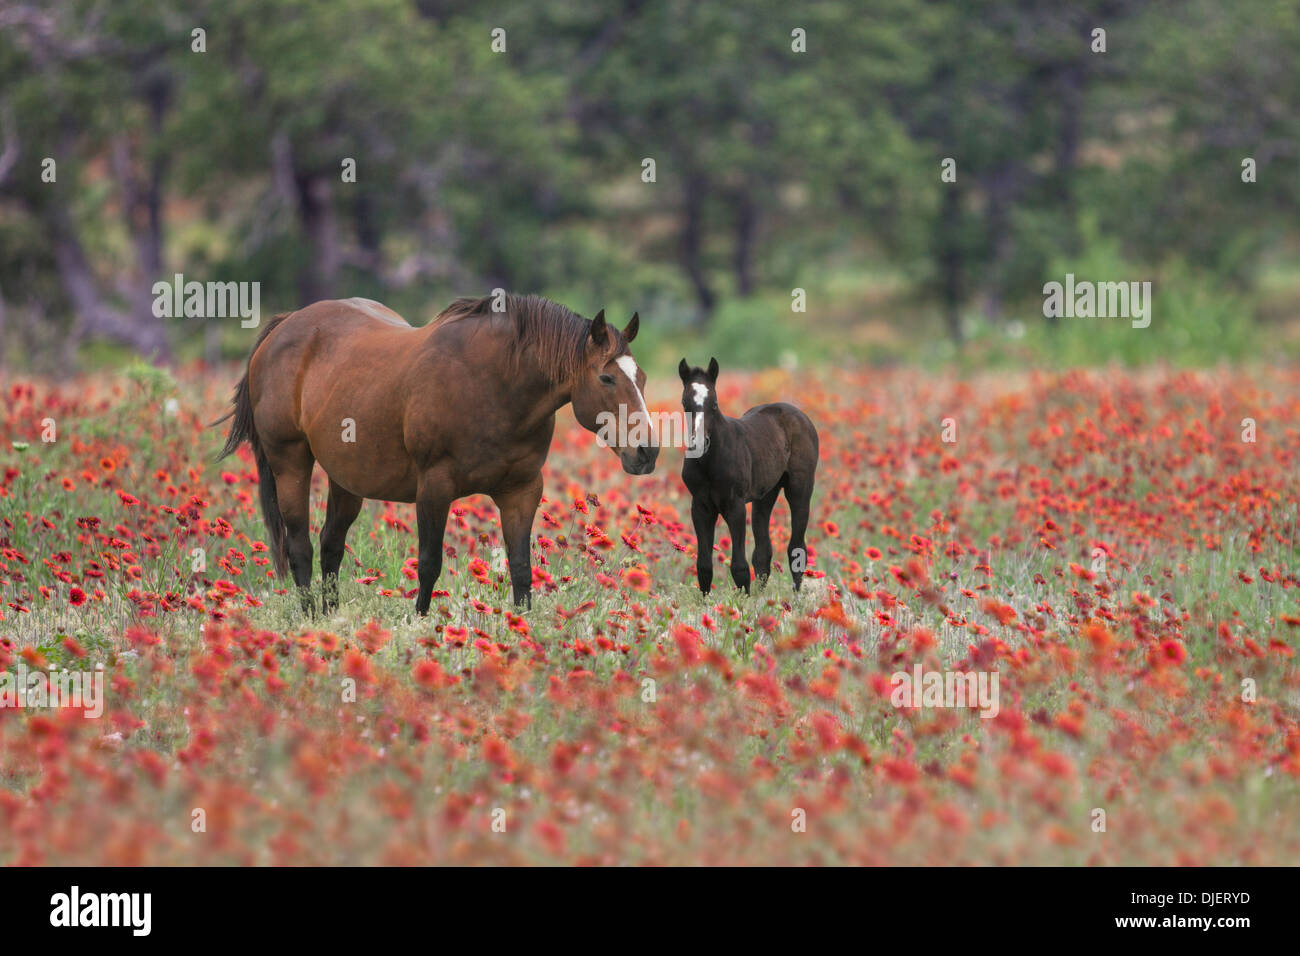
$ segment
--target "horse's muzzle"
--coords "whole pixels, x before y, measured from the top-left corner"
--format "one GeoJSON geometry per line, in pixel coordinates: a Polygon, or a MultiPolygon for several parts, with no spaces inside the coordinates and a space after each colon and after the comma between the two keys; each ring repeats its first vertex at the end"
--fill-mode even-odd
{"type": "Polygon", "coordinates": [[[634,475],[645,475],[653,472],[656,464],[659,450],[657,446],[649,445],[631,449],[620,450],[620,458],[624,472],[634,475]]]}

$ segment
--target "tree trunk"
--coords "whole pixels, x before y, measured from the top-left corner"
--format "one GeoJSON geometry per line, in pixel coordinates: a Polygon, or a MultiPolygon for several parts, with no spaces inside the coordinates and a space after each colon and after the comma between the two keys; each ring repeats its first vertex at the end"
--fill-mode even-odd
{"type": "Polygon", "coordinates": [[[1080,251],[1074,185],[1074,178],[1080,141],[1084,94],[1086,83],[1086,63],[1076,60],[1066,65],[1058,79],[1059,99],[1061,106],[1061,123],[1055,151],[1055,163],[1056,181],[1067,229],[1065,240],[1066,253],[1073,255],[1080,251]]]}
{"type": "Polygon", "coordinates": [[[45,219],[62,285],[76,315],[74,338],[102,336],[130,346],[147,358],[165,362],[171,356],[162,319],[153,315],[152,309],[124,312],[108,304],[102,297],[68,212],[60,200],[52,200],[45,210],[45,219]]]}
{"type": "Polygon", "coordinates": [[[352,208],[354,228],[361,255],[361,262],[378,277],[383,278],[382,234],[379,224],[373,196],[368,190],[362,190],[358,194],[352,208]]]}
{"type": "Polygon", "coordinates": [[[956,184],[945,184],[940,220],[939,255],[941,290],[945,323],[952,341],[961,344],[963,337],[961,325],[962,285],[962,258],[960,228],[960,197],[956,184]]]}
{"type": "Polygon", "coordinates": [[[742,192],[734,202],[736,215],[735,232],[735,244],[733,266],[737,294],[742,297],[749,297],[754,289],[753,266],[753,257],[757,234],[759,216],[757,207],[748,192],[742,192]]]}
{"type": "Polygon", "coordinates": [[[295,172],[294,178],[300,223],[308,242],[309,260],[300,271],[299,287],[302,305],[334,297],[340,260],[337,219],[329,179],[325,174],[310,172],[295,172]]]}
{"type": "Polygon", "coordinates": [[[703,230],[703,209],[708,187],[707,180],[700,174],[694,173],[687,176],[684,197],[684,212],[681,239],[681,254],[683,266],[694,290],[699,311],[698,324],[706,324],[712,313],[716,302],[716,297],[708,282],[702,260],[703,230]]]}
{"type": "Polygon", "coordinates": [[[111,166],[118,183],[123,220],[135,252],[135,272],[127,278],[123,290],[131,312],[142,317],[152,315],[153,300],[152,287],[155,282],[169,278],[162,274],[163,229],[162,224],[162,183],[165,173],[165,161],[160,152],[150,161],[147,178],[143,185],[137,179],[129,143],[125,136],[114,137],[111,148],[111,166]]]}
{"type": "Polygon", "coordinates": [[[1017,160],[1010,160],[995,170],[985,183],[987,202],[985,215],[986,231],[986,244],[990,251],[989,267],[986,272],[983,294],[983,312],[990,321],[1000,320],[1006,277],[1005,273],[1013,247],[1009,215],[1023,193],[1026,177],[1026,168],[1017,160]]]}

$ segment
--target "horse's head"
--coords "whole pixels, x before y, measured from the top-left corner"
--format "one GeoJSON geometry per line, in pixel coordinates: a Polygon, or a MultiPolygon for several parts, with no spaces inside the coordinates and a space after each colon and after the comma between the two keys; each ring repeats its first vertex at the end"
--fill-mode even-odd
{"type": "Polygon", "coordinates": [[[707,447],[708,437],[705,425],[709,411],[718,411],[716,388],[719,368],[716,358],[711,358],[707,370],[699,367],[690,367],[684,357],[679,364],[679,376],[683,383],[682,402],[688,424],[688,457],[699,457],[707,447]]]}
{"type": "Polygon", "coordinates": [[[602,309],[592,321],[584,353],[584,360],[572,389],[572,403],[576,419],[585,428],[596,433],[602,442],[618,454],[624,470],[629,474],[642,475],[653,472],[658,454],[658,443],[642,392],[646,377],[637,365],[627,346],[635,337],[639,327],[639,317],[635,313],[622,334],[608,327],[602,309]]]}

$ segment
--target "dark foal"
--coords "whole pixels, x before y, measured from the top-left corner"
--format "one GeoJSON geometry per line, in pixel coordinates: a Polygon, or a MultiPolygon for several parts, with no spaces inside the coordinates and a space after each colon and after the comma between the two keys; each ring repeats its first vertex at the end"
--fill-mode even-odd
{"type": "Polygon", "coordinates": [[[719,514],[726,522],[732,538],[731,574],[736,586],[750,592],[750,568],[745,559],[746,503],[753,502],[754,551],[752,561],[760,586],[766,583],[771,571],[770,517],[778,495],[783,489],[791,512],[791,535],[787,554],[795,588],[798,592],[807,562],[805,535],[819,454],[819,439],[814,425],[805,413],[788,403],[763,404],[750,409],[739,419],[725,417],[719,407],[715,390],[719,369],[716,359],[711,359],[708,370],[689,367],[684,358],[679,366],[690,439],[681,476],[692,497],[692,517],[698,544],[697,573],[700,590],[707,595],[711,589],[714,530],[719,514]]]}

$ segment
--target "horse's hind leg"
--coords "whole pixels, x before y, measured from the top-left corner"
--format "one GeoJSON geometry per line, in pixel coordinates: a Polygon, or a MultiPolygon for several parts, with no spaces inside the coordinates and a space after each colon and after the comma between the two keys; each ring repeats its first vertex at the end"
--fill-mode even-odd
{"type": "Polygon", "coordinates": [[[329,484],[326,517],[320,536],[322,579],[322,607],[326,613],[338,607],[339,599],[338,572],[343,558],[347,533],[363,506],[364,499],[349,492],[332,480],[329,484]]]}
{"type": "Polygon", "coordinates": [[[310,596],[313,554],[309,528],[309,509],[310,487],[314,458],[306,442],[300,441],[267,450],[275,476],[278,505],[286,532],[287,554],[290,571],[300,594],[304,611],[314,614],[314,605],[310,596]]]}
{"type": "Polygon", "coordinates": [[[807,566],[807,555],[805,535],[810,513],[810,504],[814,483],[812,475],[805,479],[788,478],[785,487],[785,495],[791,511],[791,535],[787,553],[795,591],[799,591],[804,572],[807,566]]]}
{"type": "Polygon", "coordinates": [[[772,550],[770,535],[770,526],[771,514],[780,491],[779,484],[766,495],[754,502],[752,510],[752,521],[755,545],[752,557],[752,564],[760,588],[765,586],[770,575],[771,568],[772,550]]]}

